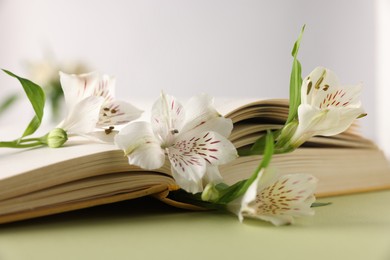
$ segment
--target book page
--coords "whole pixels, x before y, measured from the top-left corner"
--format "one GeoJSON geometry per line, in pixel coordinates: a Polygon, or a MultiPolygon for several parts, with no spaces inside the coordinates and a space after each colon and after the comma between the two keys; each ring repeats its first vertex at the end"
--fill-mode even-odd
{"type": "MultiPolygon", "coordinates": [[[[10,154],[2,154],[0,158],[0,163],[2,166],[0,186],[0,201],[57,185],[67,183],[81,179],[112,173],[141,171],[148,172],[128,163],[127,157],[114,145],[81,141],[77,142],[70,142],[62,148],[54,148],[42,147],[34,149],[24,150],[18,150],[10,154]]],[[[157,171],[170,176],[170,168],[167,163],[157,171]]]]}
{"type": "Polygon", "coordinates": [[[219,98],[215,98],[214,101],[215,106],[217,110],[220,114],[225,116],[234,111],[237,110],[241,109],[249,104],[256,102],[264,99],[258,98],[249,97],[245,98],[241,98],[237,99],[238,98],[232,98],[223,97],[219,98]]]}
{"type": "Polygon", "coordinates": [[[175,184],[173,178],[162,174],[151,172],[147,173],[143,172],[115,173],[83,179],[68,183],[51,187],[27,194],[23,196],[0,201],[0,206],[1,210],[0,215],[5,215],[23,211],[30,208],[34,209],[73,202],[90,200],[94,198],[99,198],[110,197],[119,194],[127,194],[157,186],[163,186],[164,190],[175,184]]]}
{"type": "MultiPolygon", "coordinates": [[[[280,175],[287,174],[303,173],[310,174],[319,179],[316,195],[319,197],[329,196],[390,188],[390,167],[388,162],[381,151],[372,149],[329,148],[301,148],[291,153],[274,155],[271,161],[269,169],[280,175]]],[[[226,183],[230,185],[245,178],[249,178],[261,161],[262,156],[248,156],[241,157],[234,161],[220,167],[220,171],[226,183]]]]}
{"type": "Polygon", "coordinates": [[[1,167],[0,176],[0,180],[29,171],[41,168],[46,166],[73,159],[96,153],[118,150],[116,146],[112,144],[92,143],[91,141],[83,140],[71,140],[62,147],[58,148],[40,147],[29,149],[0,149],[0,163],[1,167]]]}

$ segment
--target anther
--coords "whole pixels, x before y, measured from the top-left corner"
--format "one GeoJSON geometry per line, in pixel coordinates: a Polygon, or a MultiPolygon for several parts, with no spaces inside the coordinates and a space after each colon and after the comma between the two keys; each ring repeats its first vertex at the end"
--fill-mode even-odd
{"type": "Polygon", "coordinates": [[[320,85],[324,79],[324,78],[326,74],[326,70],[323,70],[323,71],[318,81],[316,82],[315,87],[317,89],[321,88],[320,87],[320,85]]]}
{"type": "Polygon", "coordinates": [[[308,96],[310,92],[312,87],[312,83],[313,82],[309,81],[307,90],[307,94],[308,96]]]}
{"type": "Polygon", "coordinates": [[[171,130],[171,134],[177,134],[180,132],[176,129],[172,129],[174,130],[171,130]]]}

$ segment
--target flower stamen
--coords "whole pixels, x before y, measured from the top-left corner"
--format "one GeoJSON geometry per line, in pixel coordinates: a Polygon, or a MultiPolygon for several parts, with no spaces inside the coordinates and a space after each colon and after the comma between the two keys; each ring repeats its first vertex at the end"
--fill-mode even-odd
{"type": "Polygon", "coordinates": [[[115,127],[114,126],[110,126],[109,128],[104,130],[105,134],[108,135],[112,132],[112,129],[113,131],[115,127]]]}
{"type": "Polygon", "coordinates": [[[177,134],[179,133],[178,129],[174,129],[170,130],[170,131],[172,135],[177,134]]]}
{"type": "Polygon", "coordinates": [[[326,70],[323,70],[323,71],[319,79],[316,83],[315,85],[315,89],[319,89],[320,88],[320,84],[323,82],[324,78],[326,75],[326,70]]]}

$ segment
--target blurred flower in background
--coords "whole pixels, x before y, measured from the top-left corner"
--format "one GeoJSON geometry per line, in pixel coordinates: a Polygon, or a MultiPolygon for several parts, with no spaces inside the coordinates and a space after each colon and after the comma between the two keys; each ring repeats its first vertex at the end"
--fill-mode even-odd
{"type": "MultiPolygon", "coordinates": [[[[43,88],[46,94],[47,106],[50,110],[51,114],[51,121],[56,124],[61,118],[61,109],[64,104],[63,97],[63,92],[60,83],[59,71],[62,71],[68,74],[80,74],[89,72],[90,68],[84,63],[79,61],[59,62],[51,55],[46,55],[46,58],[38,61],[30,61],[26,63],[26,72],[25,77],[29,79],[43,88]]],[[[23,92],[19,92],[15,93],[12,93],[0,100],[0,116],[12,106],[19,98],[23,96],[23,92]]]]}

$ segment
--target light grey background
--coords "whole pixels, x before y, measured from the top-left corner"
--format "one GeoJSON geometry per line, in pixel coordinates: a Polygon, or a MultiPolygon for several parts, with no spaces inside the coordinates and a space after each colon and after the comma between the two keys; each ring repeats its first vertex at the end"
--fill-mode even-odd
{"type": "MultiPolygon", "coordinates": [[[[117,76],[117,94],[130,100],[141,98],[156,98],[161,90],[176,96],[188,97],[203,92],[219,97],[288,97],[289,80],[292,60],[290,52],[303,24],[307,25],[299,55],[304,76],[319,65],[333,69],[344,84],[364,83],[363,103],[369,116],[362,120],[363,130],[367,137],[376,138],[377,114],[375,110],[376,80],[376,28],[375,11],[376,1],[364,0],[349,1],[340,0],[315,1],[311,0],[277,1],[167,0],[132,1],[54,0],[0,0],[0,66],[25,76],[24,62],[42,59],[47,49],[55,54],[57,61],[82,60],[98,71],[117,76]]],[[[0,97],[19,86],[15,81],[2,74],[0,78],[0,97]]],[[[18,112],[20,117],[26,114],[18,112]]]]}

